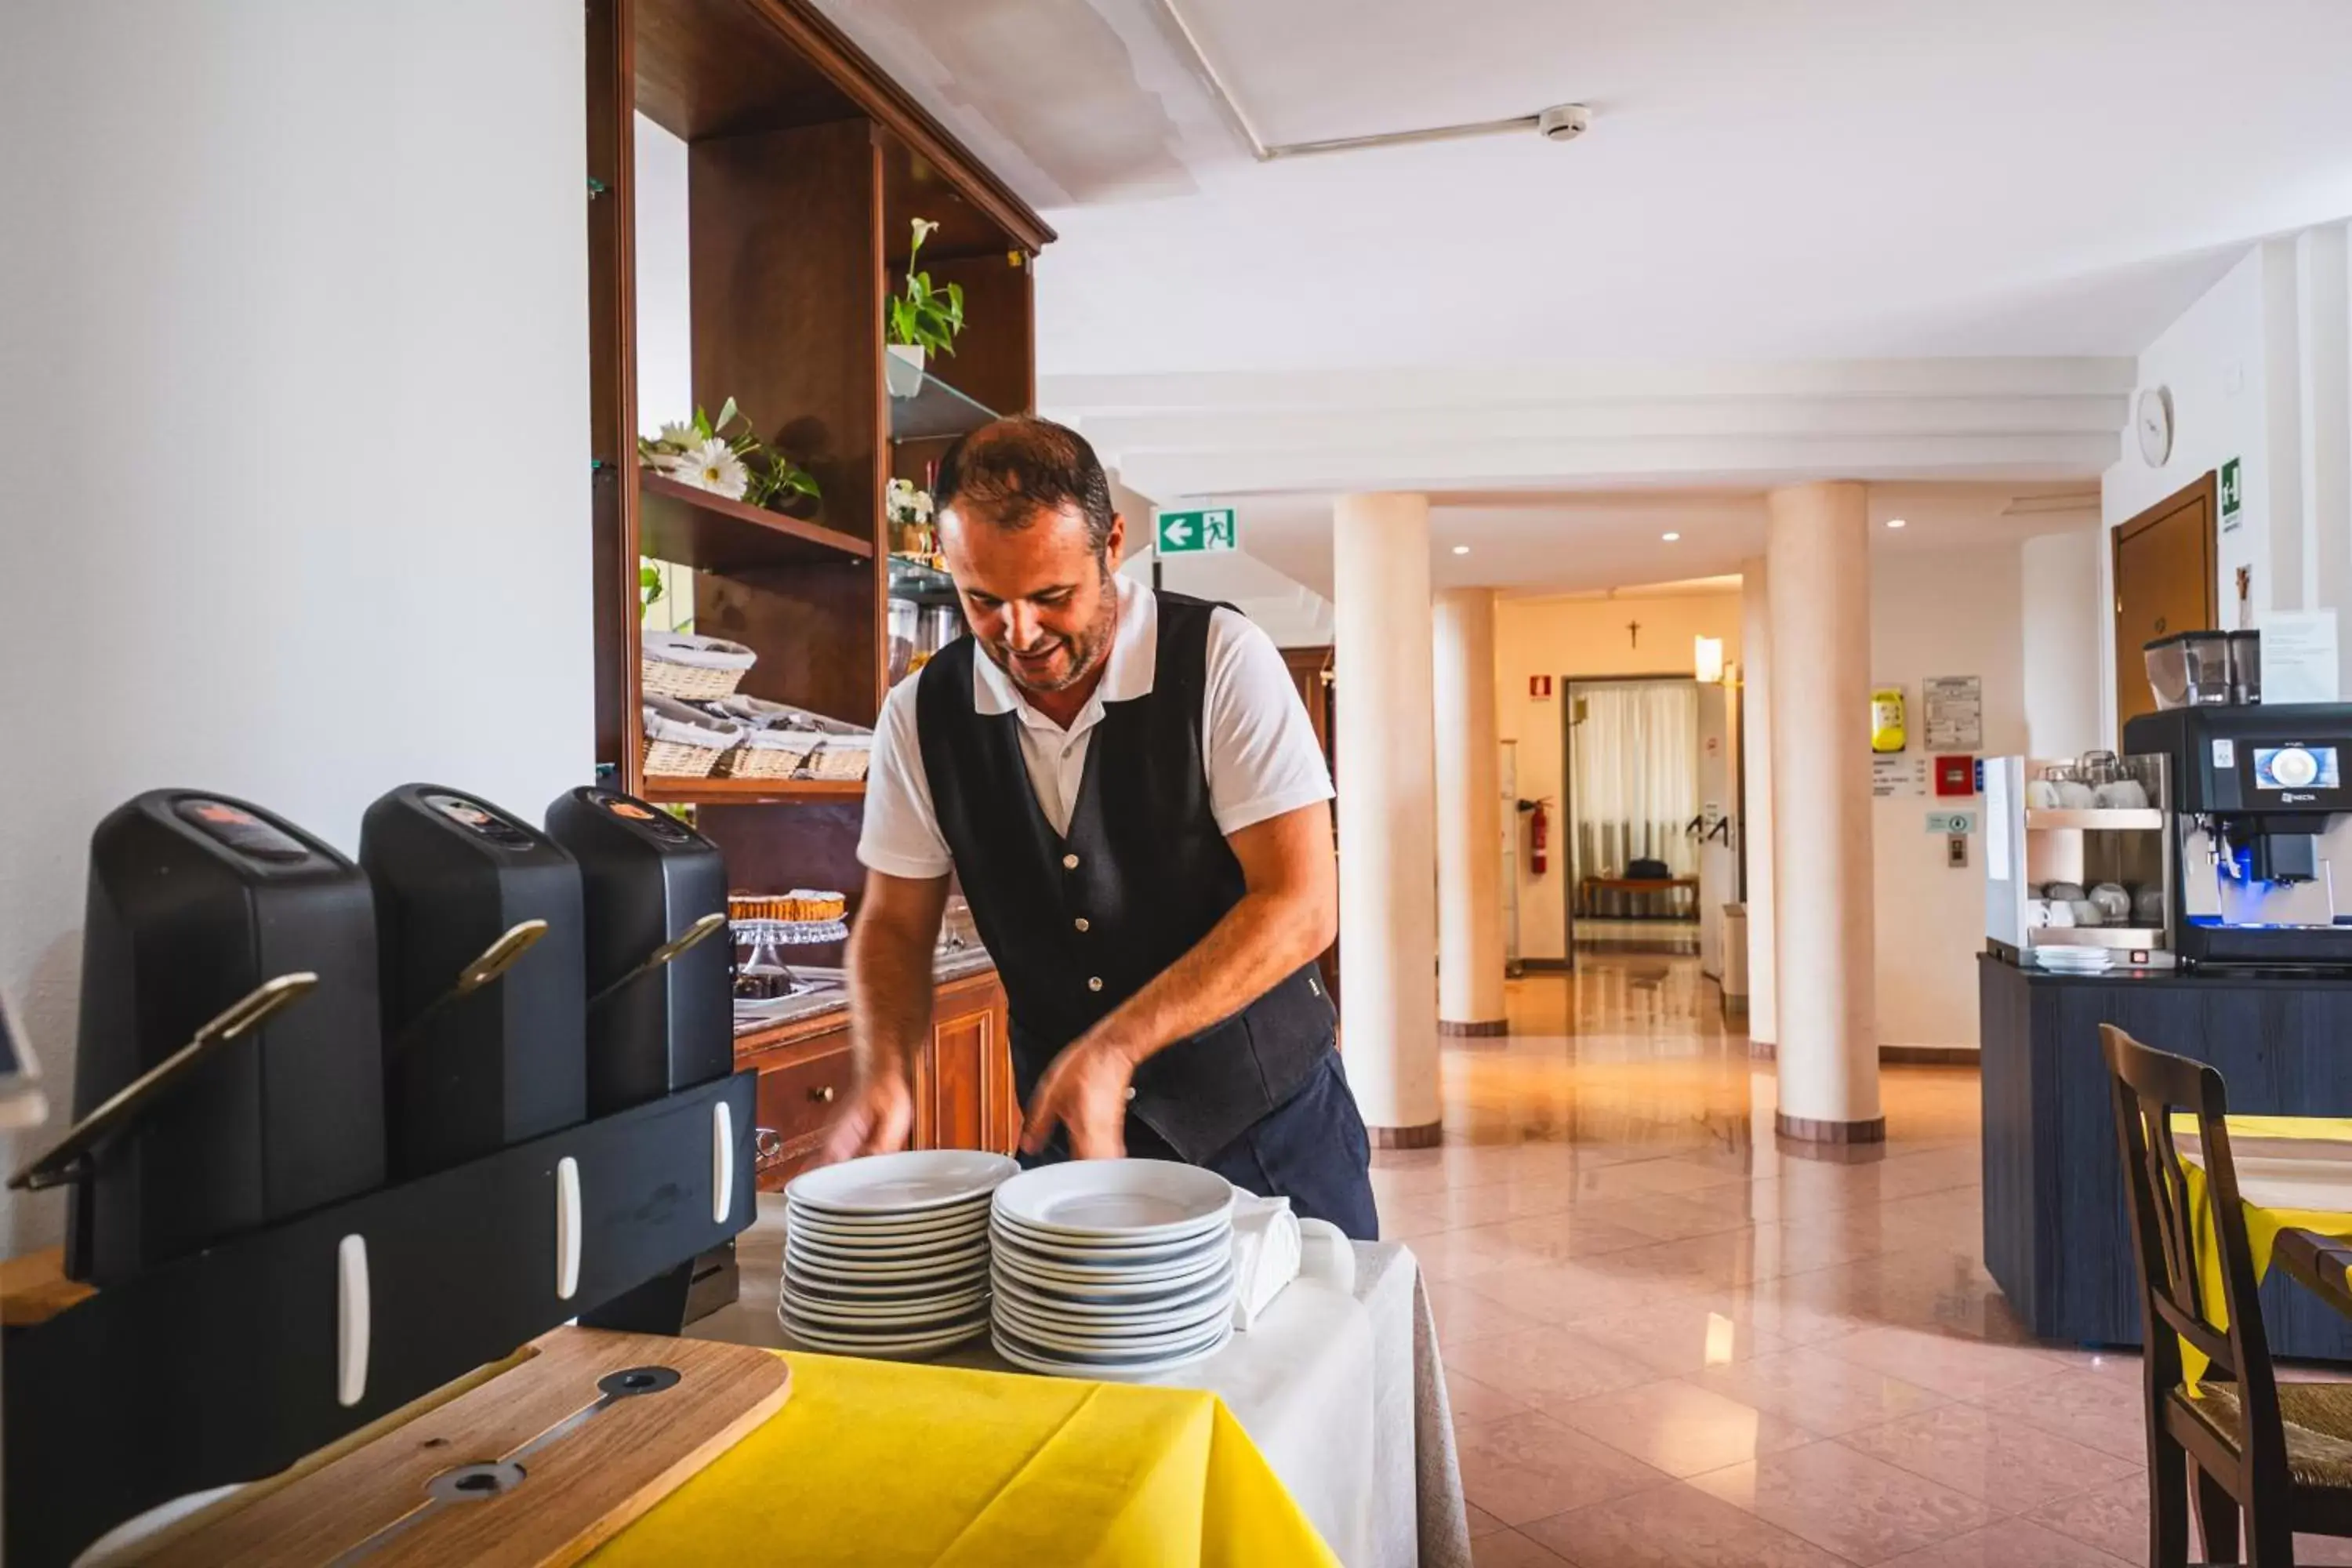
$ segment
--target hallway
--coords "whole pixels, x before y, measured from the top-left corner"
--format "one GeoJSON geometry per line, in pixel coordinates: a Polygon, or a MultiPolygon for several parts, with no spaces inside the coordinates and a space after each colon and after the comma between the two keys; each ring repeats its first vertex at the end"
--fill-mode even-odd
{"type": "MultiPolygon", "coordinates": [[[[1720,1019],[1715,988],[1686,956],[1588,956],[1580,973],[1512,982],[1507,1040],[1448,1041],[1445,1147],[1375,1155],[1385,1237],[1407,1239],[1423,1262],[1441,1332],[1481,1568],[1822,1567],[1899,1563],[1911,1568],[2101,1568],[2146,1560],[2145,1477],[2137,1358],[2038,1347],[2027,1340],[1981,1266],[1977,1080],[1969,1068],[1889,1067],[1884,1075],[1890,1142],[1858,1163],[1831,1163],[1773,1152],[1771,1064],[1748,1060],[1744,1035],[1720,1019]]],[[[2306,1537],[2304,1562],[2352,1563],[2306,1537]]]]}

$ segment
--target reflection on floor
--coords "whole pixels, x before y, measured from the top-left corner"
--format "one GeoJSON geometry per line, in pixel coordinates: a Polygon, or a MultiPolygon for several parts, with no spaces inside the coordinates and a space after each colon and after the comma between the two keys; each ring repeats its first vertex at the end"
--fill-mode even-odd
{"type": "Polygon", "coordinates": [[[1699,924],[1696,919],[1629,919],[1579,916],[1573,922],[1573,939],[1580,955],[1587,952],[1635,952],[1697,953],[1699,950],[1699,924]]]}
{"type": "MultiPolygon", "coordinates": [[[[2145,1455],[2137,1358],[2033,1344],[1981,1267],[1977,1078],[1966,1068],[1888,1068],[1884,1079],[1890,1142],[1868,1163],[1827,1163],[1775,1151],[1772,1074],[1720,1020],[1717,994],[1689,958],[1594,955],[1573,975],[1536,975],[1511,984],[1512,1037],[1447,1042],[1445,1147],[1375,1155],[1385,1235],[1408,1239],[1423,1262],[1438,1317],[1481,1567],[1819,1568],[1899,1562],[1907,1568],[2103,1568],[2146,1561],[2145,1455]]],[[[2352,1563],[2341,1543],[2304,1541],[2299,1562],[2352,1563]]]]}

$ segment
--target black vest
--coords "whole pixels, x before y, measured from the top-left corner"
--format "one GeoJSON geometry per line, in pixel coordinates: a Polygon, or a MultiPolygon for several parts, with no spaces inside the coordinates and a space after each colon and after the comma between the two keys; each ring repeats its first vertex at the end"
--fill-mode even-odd
{"type": "MultiPolygon", "coordinates": [[[[954,640],[919,672],[917,708],[919,742],[935,811],[976,924],[1007,988],[1015,1082],[1024,1103],[1055,1053],[1192,948],[1244,894],[1244,873],[1213,817],[1202,740],[1211,603],[1160,592],[1154,689],[1134,701],[1108,702],[1093,733],[1066,835],[1057,835],[1038,804],[1022,756],[1017,712],[981,715],[973,705],[973,638],[954,640]]],[[[1136,1071],[1130,1110],[1190,1162],[1206,1161],[1305,1083],[1333,1040],[1334,1016],[1311,962],[1234,1016],[1154,1055],[1136,1071]]]]}

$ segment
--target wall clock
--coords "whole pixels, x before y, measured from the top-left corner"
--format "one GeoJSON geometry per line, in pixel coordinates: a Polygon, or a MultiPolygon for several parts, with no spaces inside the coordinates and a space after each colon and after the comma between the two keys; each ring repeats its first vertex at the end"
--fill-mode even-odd
{"type": "Polygon", "coordinates": [[[2145,461],[2152,468],[2160,468],[2168,461],[2170,453],[2174,436],[2172,403],[2168,387],[2158,386],[2143,391],[2137,400],[2136,424],[2139,448],[2145,461]]]}

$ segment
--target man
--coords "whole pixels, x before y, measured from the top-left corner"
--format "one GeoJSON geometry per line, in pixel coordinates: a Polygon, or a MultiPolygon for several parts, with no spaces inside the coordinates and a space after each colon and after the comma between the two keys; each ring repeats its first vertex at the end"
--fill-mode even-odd
{"type": "Polygon", "coordinates": [[[953,872],[1005,984],[1025,1161],[1131,1155],[1190,1161],[1366,1240],[1376,1235],[1366,1134],[1334,1050],[1334,1016],[1313,963],[1337,928],[1329,777],[1302,704],[1272,641],[1237,613],[1115,576],[1125,531],[1095,453],[1076,433],[1036,418],[992,422],[950,449],[937,477],[939,534],[971,631],[890,692],[877,729],[859,854],[868,877],[847,955],[856,1086],[827,1134],[826,1159],[902,1148],[913,1123],[908,1065],[929,1030],[933,948],[953,872]]]}

